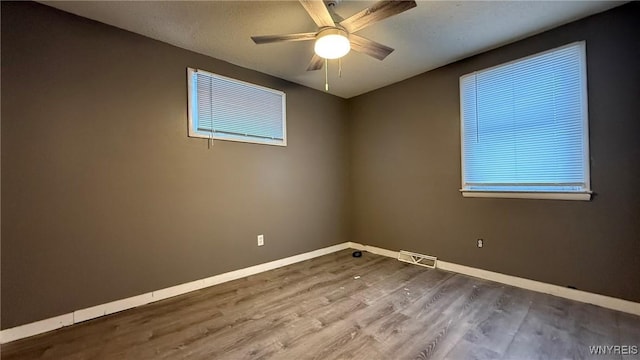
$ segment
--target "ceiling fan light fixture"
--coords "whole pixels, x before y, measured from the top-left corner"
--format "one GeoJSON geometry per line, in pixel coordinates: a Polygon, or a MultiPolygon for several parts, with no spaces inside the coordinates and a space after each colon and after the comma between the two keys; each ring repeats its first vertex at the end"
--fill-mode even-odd
{"type": "Polygon", "coordinates": [[[343,57],[349,52],[351,48],[347,33],[344,30],[336,28],[330,28],[321,31],[318,33],[314,48],[315,53],[319,56],[326,59],[335,59],[343,57]]]}

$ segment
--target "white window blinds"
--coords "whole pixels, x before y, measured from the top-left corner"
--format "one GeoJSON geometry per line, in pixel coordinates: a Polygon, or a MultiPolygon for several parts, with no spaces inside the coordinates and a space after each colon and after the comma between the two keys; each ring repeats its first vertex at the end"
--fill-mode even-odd
{"type": "Polygon", "coordinates": [[[588,134],[585,49],[583,41],[460,77],[463,181],[462,192],[545,192],[590,193],[588,151],[588,134]]]}
{"type": "Polygon", "coordinates": [[[283,92],[255,85],[199,70],[188,68],[189,92],[189,136],[277,145],[286,145],[286,107],[285,96],[283,92]]]}

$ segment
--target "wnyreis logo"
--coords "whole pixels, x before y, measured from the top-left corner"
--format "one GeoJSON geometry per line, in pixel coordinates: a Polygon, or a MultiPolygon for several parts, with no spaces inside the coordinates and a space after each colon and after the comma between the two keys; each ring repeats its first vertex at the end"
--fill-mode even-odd
{"type": "Polygon", "coordinates": [[[636,345],[593,345],[588,347],[591,355],[639,355],[639,347],[636,345]]]}

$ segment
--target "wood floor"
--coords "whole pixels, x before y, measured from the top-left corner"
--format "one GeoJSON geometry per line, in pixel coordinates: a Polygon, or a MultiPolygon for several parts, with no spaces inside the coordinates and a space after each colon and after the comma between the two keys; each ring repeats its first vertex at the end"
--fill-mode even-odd
{"type": "Polygon", "coordinates": [[[448,272],[427,269],[367,253],[361,258],[352,258],[350,249],[340,252],[231,282],[4,345],[1,350],[3,359],[340,359],[639,359],[640,355],[623,355],[614,351],[607,355],[590,355],[589,345],[619,345],[640,346],[640,317],[448,272]]]}

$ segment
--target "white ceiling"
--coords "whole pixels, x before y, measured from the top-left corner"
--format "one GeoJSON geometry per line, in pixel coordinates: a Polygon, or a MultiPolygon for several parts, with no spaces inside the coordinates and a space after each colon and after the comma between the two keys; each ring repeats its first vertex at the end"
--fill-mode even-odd
{"type": "MultiPolygon", "coordinates": [[[[331,61],[329,67],[330,93],[346,98],[352,97],[399,81],[458,60],[619,5],[624,2],[612,1],[418,1],[417,7],[361,30],[358,34],[396,49],[383,62],[352,51],[342,61],[342,78],[337,77],[337,61],[331,61]]],[[[306,68],[313,53],[313,41],[255,45],[250,38],[251,35],[267,35],[317,31],[316,25],[297,1],[164,1],[44,1],[47,5],[124,29],[180,47],[324,91],[324,70],[307,72],[306,68]]],[[[335,12],[345,19],[370,5],[375,1],[342,1],[335,12]]]]}

